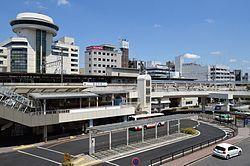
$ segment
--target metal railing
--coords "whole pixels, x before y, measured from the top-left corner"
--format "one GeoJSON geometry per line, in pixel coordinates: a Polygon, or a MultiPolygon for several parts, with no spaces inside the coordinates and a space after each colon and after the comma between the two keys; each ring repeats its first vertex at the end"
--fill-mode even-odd
{"type": "Polygon", "coordinates": [[[168,162],[178,158],[182,157],[186,155],[202,149],[208,147],[221,141],[226,140],[235,136],[238,134],[238,130],[237,126],[236,126],[232,124],[223,124],[226,126],[234,130],[232,131],[234,132],[229,133],[225,136],[222,136],[218,137],[208,140],[204,141],[188,147],[172,152],[169,153],[152,159],[150,161],[150,165],[152,166],[161,165],[168,162]]]}

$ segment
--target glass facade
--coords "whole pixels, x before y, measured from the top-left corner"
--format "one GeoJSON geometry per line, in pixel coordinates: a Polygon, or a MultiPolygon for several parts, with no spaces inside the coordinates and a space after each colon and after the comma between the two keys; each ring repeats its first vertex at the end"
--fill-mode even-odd
{"type": "Polygon", "coordinates": [[[27,73],[27,49],[25,48],[12,48],[11,53],[11,72],[23,72],[27,73]]]}
{"type": "Polygon", "coordinates": [[[36,32],[36,73],[45,73],[46,71],[45,67],[46,59],[46,31],[44,31],[37,29],[36,32]],[[41,70],[42,68],[42,72],[41,70]]]}

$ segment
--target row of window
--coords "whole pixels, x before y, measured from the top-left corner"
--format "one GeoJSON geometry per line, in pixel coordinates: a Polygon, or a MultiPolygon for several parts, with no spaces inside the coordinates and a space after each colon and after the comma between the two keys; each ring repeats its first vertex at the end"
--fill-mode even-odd
{"type": "Polygon", "coordinates": [[[71,69],[72,72],[77,72],[79,70],[77,69],[71,69]]]}
{"type": "MultiPolygon", "coordinates": [[[[102,58],[98,58],[98,61],[102,61],[113,62],[117,62],[117,60],[115,59],[108,59],[102,58]]],[[[96,60],[97,62],[97,58],[93,58],[95,62],[96,60]]],[[[89,58],[89,61],[91,61],[91,58],[89,58]]]]}
{"type": "MultiPolygon", "coordinates": [[[[98,67],[96,66],[101,67],[115,67],[116,68],[118,66],[114,65],[107,65],[103,64],[103,65],[100,64],[96,65],[98,64],[93,64],[94,67],[98,67]]],[[[89,64],[89,68],[90,67],[93,65],[89,64]]]]}
{"type": "MultiPolygon", "coordinates": [[[[118,54],[114,53],[116,54],[112,53],[106,52],[108,53],[104,52],[93,52],[94,54],[103,55],[105,55],[110,56],[108,55],[112,56],[116,56],[118,54]]],[[[90,56],[92,52],[90,52],[89,53],[90,56]]]]}
{"type": "MultiPolygon", "coordinates": [[[[106,71],[104,70],[93,70],[93,73],[106,73],[106,71]]],[[[89,70],[89,73],[91,73],[91,70],[89,70]]]]}

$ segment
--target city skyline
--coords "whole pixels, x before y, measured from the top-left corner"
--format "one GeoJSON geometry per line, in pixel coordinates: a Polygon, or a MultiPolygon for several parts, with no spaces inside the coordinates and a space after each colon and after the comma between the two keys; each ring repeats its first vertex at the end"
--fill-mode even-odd
{"type": "Polygon", "coordinates": [[[16,1],[10,6],[7,0],[2,0],[3,8],[0,13],[2,17],[0,21],[2,25],[0,39],[1,42],[14,35],[9,24],[10,21],[14,19],[17,13],[22,12],[38,12],[51,16],[59,27],[59,32],[55,39],[65,36],[75,37],[77,45],[80,45],[80,61],[81,67],[83,66],[84,52],[86,46],[105,43],[109,43],[118,45],[118,38],[127,38],[130,42],[130,59],[134,58],[146,60],[174,60],[175,56],[186,53],[194,54],[199,56],[198,62],[204,64],[223,64],[228,65],[233,69],[242,68],[245,72],[249,72],[250,59],[248,54],[249,50],[248,46],[250,42],[248,30],[250,26],[248,10],[249,2],[242,3],[223,1],[218,2],[216,1],[189,3],[194,1],[177,2],[169,1],[146,2],[142,1],[133,2],[128,0],[124,3],[113,1],[109,3],[94,1],[87,1],[83,2],[72,0],[50,0],[46,1],[32,0],[28,0],[16,1]]]}

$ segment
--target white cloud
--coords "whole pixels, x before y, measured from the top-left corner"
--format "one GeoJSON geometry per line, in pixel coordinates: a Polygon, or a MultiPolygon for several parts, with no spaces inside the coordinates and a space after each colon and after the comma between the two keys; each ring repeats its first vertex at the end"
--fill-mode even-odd
{"type": "Polygon", "coordinates": [[[208,18],[204,20],[206,23],[210,24],[215,23],[215,20],[210,18],[208,18]]]}
{"type": "Polygon", "coordinates": [[[250,67],[247,67],[247,70],[250,70],[250,67]]]}
{"type": "Polygon", "coordinates": [[[37,0],[27,0],[23,3],[26,5],[29,5],[33,7],[36,7],[40,9],[47,9],[47,7],[42,4],[43,3],[37,0]]]}
{"type": "Polygon", "coordinates": [[[214,52],[210,52],[210,55],[218,56],[222,54],[220,51],[212,51],[214,52]]]}
{"type": "Polygon", "coordinates": [[[161,28],[163,26],[160,24],[154,24],[153,27],[156,28],[161,28]]]}
{"type": "Polygon", "coordinates": [[[249,61],[247,60],[242,60],[242,63],[249,63],[249,61]]]}
{"type": "Polygon", "coordinates": [[[58,6],[65,5],[69,5],[70,4],[69,0],[57,0],[57,4],[58,6]]]}
{"type": "Polygon", "coordinates": [[[187,53],[183,55],[184,58],[193,59],[197,59],[201,57],[195,54],[194,54],[187,53]]]}
{"type": "Polygon", "coordinates": [[[230,63],[234,63],[238,60],[234,59],[230,59],[229,61],[230,63]]]}

